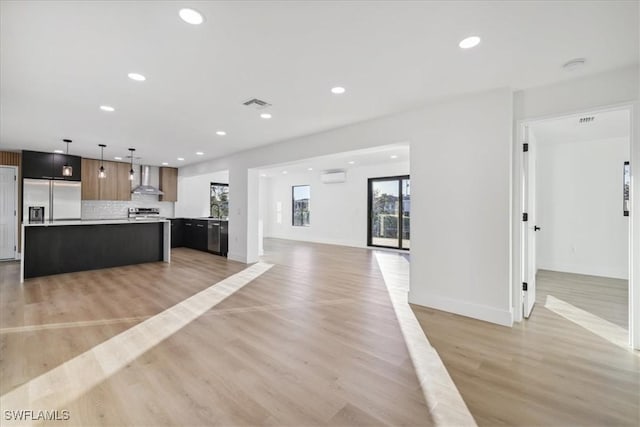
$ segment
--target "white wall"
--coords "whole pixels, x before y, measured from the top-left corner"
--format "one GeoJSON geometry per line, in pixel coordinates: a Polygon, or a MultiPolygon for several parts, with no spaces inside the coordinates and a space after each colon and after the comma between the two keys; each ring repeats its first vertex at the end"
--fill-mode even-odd
{"type": "Polygon", "coordinates": [[[622,215],[622,174],[623,162],[629,160],[629,138],[614,139],[569,143],[555,142],[538,144],[536,173],[537,189],[537,223],[542,229],[537,236],[537,268],[543,269],[624,279],[628,279],[628,244],[629,218],[622,215]]]}
{"type": "Polygon", "coordinates": [[[175,217],[206,217],[210,215],[210,186],[211,182],[224,183],[229,183],[229,175],[228,171],[209,172],[197,175],[189,176],[182,176],[182,168],[178,175],[178,200],[175,204],[175,217]]]}
{"type": "Polygon", "coordinates": [[[510,262],[510,168],[513,96],[511,90],[505,88],[459,97],[419,109],[285,141],[179,169],[183,178],[205,174],[213,170],[229,170],[230,197],[229,258],[251,263],[258,259],[258,175],[255,168],[335,153],[409,141],[411,150],[412,204],[412,225],[411,302],[506,325],[511,325],[510,262]]]}
{"type": "Polygon", "coordinates": [[[320,171],[283,175],[263,179],[266,192],[264,223],[264,233],[266,237],[271,237],[359,247],[367,247],[367,196],[368,178],[403,175],[409,175],[409,162],[398,162],[376,165],[371,165],[348,168],[346,183],[322,184],[320,171]],[[292,227],[292,185],[311,185],[311,224],[307,227],[292,227]],[[282,207],[282,215],[280,223],[278,222],[277,209],[278,202],[282,207]]]}
{"type": "Polygon", "coordinates": [[[514,116],[516,120],[528,118],[539,118],[550,116],[564,115],[584,111],[588,109],[622,103],[638,101],[639,79],[640,68],[636,65],[590,76],[572,79],[554,84],[520,91],[514,93],[514,116]]]}
{"type": "Polygon", "coordinates": [[[508,90],[498,90],[458,100],[430,109],[422,118],[420,131],[411,140],[412,215],[411,272],[410,302],[506,325],[512,324],[510,293],[510,171],[512,123],[512,93],[508,90]]]}

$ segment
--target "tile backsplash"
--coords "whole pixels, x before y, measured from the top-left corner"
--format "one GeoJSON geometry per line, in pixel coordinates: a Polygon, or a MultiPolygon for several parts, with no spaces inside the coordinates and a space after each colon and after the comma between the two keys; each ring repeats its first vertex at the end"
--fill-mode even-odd
{"type": "Polygon", "coordinates": [[[136,194],[132,194],[132,201],[102,201],[92,200],[82,201],[82,219],[112,219],[127,218],[128,208],[133,207],[152,207],[159,208],[161,217],[174,217],[174,202],[164,202],[158,201],[158,196],[152,195],[136,194]]]}

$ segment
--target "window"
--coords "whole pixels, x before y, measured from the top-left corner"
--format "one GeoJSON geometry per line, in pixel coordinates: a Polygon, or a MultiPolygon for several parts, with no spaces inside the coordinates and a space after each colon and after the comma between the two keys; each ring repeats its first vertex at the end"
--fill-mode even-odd
{"type": "Polygon", "coordinates": [[[228,184],[220,183],[213,183],[212,181],[210,189],[210,216],[213,218],[228,219],[229,214],[228,201],[228,184]]]}
{"type": "Polygon", "coordinates": [[[292,186],[292,226],[310,226],[310,186],[306,185],[292,186]]]}
{"type": "Polygon", "coordinates": [[[368,245],[402,249],[410,249],[410,176],[395,176],[397,177],[373,178],[369,179],[368,198],[368,210],[369,214],[368,229],[368,245]]]}

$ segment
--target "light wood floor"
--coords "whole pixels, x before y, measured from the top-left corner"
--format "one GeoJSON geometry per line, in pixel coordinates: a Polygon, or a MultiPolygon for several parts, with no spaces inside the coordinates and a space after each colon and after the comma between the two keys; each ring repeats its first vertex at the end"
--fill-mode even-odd
{"type": "MultiPolygon", "coordinates": [[[[53,409],[70,411],[69,422],[56,421],[51,425],[194,425],[355,425],[360,424],[429,425],[433,423],[383,281],[371,251],[274,241],[268,243],[266,261],[274,263],[273,267],[179,331],[160,342],[71,401],[53,409]]],[[[52,389],[69,381],[82,382],[72,370],[74,361],[127,330],[247,266],[200,252],[182,248],[172,251],[172,264],[155,263],[27,280],[22,287],[18,282],[18,264],[0,264],[0,391],[5,398],[56,371],[60,372],[52,382],[52,389]]],[[[31,409],[18,401],[17,407],[5,409],[31,409]]],[[[132,349],[115,349],[127,353],[132,349]]]]}
{"type": "Polygon", "coordinates": [[[640,353],[614,344],[580,325],[545,307],[548,295],[617,325],[626,332],[627,323],[627,281],[545,271],[539,271],[537,278],[537,295],[532,317],[510,328],[495,325],[439,311],[414,306],[414,311],[431,343],[437,350],[477,423],[481,426],[640,426],[640,353]]]}
{"type": "MultiPolygon", "coordinates": [[[[195,425],[431,425],[435,423],[426,403],[374,253],[368,250],[270,239],[266,241],[264,261],[274,266],[207,312],[61,408],[71,411],[69,422],[56,421],[51,425],[195,425]]],[[[442,359],[476,421],[481,425],[640,425],[640,357],[609,342],[544,307],[545,293],[588,310],[588,296],[571,289],[548,291],[545,278],[541,276],[534,315],[530,321],[507,328],[416,306],[413,311],[442,359]]],[[[19,264],[0,263],[0,393],[5,396],[133,327],[248,266],[182,247],[173,251],[171,264],[157,263],[39,278],[18,284],[19,264]]],[[[596,314],[603,318],[616,310],[604,309],[596,314]]]]}

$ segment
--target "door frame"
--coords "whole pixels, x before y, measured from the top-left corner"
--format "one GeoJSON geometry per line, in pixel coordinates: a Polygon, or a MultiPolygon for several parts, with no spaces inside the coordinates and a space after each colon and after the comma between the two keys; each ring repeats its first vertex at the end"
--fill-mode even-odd
{"type": "Polygon", "coordinates": [[[15,243],[14,248],[14,253],[13,260],[19,259],[19,246],[20,242],[19,221],[18,216],[20,215],[21,209],[19,205],[20,200],[19,197],[19,183],[20,177],[19,170],[18,166],[4,165],[0,165],[1,167],[6,168],[13,169],[16,178],[14,182],[14,201],[15,205],[14,226],[14,239],[15,243]]]}
{"type": "Polygon", "coordinates": [[[405,251],[410,251],[410,248],[403,248],[402,245],[403,219],[404,207],[403,209],[402,190],[402,180],[410,180],[410,175],[399,175],[397,176],[393,176],[368,178],[367,183],[367,247],[391,249],[405,251]],[[372,182],[377,181],[393,181],[397,180],[399,185],[398,192],[400,199],[398,213],[399,217],[398,224],[398,247],[379,245],[372,244],[371,223],[372,215],[371,217],[372,199],[372,182]]]}
{"type": "Polygon", "coordinates": [[[629,216],[629,278],[628,282],[629,290],[628,294],[629,302],[629,344],[631,348],[640,349],[640,266],[635,266],[634,259],[640,257],[640,249],[636,248],[640,243],[640,239],[636,235],[640,230],[640,213],[638,209],[640,205],[640,180],[634,183],[634,164],[640,169],[640,141],[638,141],[638,126],[640,126],[639,109],[637,103],[631,102],[579,110],[566,113],[521,119],[516,121],[516,126],[514,130],[512,182],[513,191],[512,242],[512,288],[513,315],[514,321],[523,321],[523,299],[521,278],[522,274],[523,256],[521,236],[522,209],[521,202],[523,195],[523,183],[521,179],[524,170],[522,148],[525,127],[538,122],[577,116],[624,110],[629,111],[630,119],[630,152],[629,157],[631,173],[630,204],[631,208],[629,216]]]}

